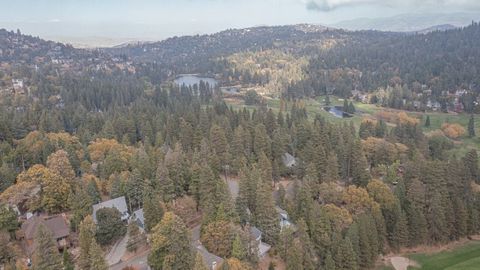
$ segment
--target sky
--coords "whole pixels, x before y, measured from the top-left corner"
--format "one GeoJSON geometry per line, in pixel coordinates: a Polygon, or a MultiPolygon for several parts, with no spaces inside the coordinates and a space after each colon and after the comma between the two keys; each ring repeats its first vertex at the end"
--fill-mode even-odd
{"type": "Polygon", "coordinates": [[[239,28],[263,25],[280,25],[302,23],[310,23],[331,25],[340,21],[361,18],[386,17],[401,14],[417,12],[480,12],[480,0],[0,0],[1,11],[0,16],[0,28],[19,29],[24,33],[47,38],[67,39],[108,38],[115,40],[158,40],[178,35],[211,33],[230,28],[239,28]]]}

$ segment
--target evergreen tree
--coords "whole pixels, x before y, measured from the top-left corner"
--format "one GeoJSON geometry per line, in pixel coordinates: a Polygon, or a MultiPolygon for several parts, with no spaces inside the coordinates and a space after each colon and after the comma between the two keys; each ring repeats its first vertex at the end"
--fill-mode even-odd
{"type": "Polygon", "coordinates": [[[286,269],[289,270],[302,270],[304,269],[302,263],[302,253],[299,242],[295,241],[289,246],[287,254],[286,269]]]}
{"type": "Polygon", "coordinates": [[[463,163],[465,164],[467,174],[467,178],[471,181],[478,181],[479,179],[478,157],[477,150],[473,149],[468,152],[467,153],[463,159],[463,163]]]}
{"type": "Polygon", "coordinates": [[[153,228],[151,235],[151,252],[148,257],[148,263],[153,270],[172,269],[183,269],[188,270],[193,268],[194,256],[190,241],[189,232],[182,220],[177,216],[171,212],[167,212],[163,217],[161,222],[153,228]]]}
{"type": "Polygon", "coordinates": [[[232,249],[231,256],[240,260],[244,260],[247,256],[248,250],[247,252],[247,248],[244,244],[244,240],[243,242],[242,238],[238,232],[235,236],[235,237],[232,244],[232,249]]]}
{"type": "Polygon", "coordinates": [[[33,257],[33,264],[35,269],[48,270],[55,270],[62,269],[62,259],[58,251],[57,246],[53,239],[52,233],[43,225],[40,225],[37,230],[34,241],[35,241],[35,249],[33,257]]]}
{"type": "Polygon", "coordinates": [[[349,238],[346,238],[341,241],[338,250],[335,255],[335,263],[336,269],[341,270],[357,270],[358,268],[358,264],[356,259],[357,257],[353,249],[352,244],[349,238]]]}
{"type": "Polygon", "coordinates": [[[95,232],[96,228],[91,216],[86,216],[80,225],[79,234],[79,244],[80,252],[78,262],[80,269],[90,269],[90,249],[91,245],[95,240],[95,232]]]}
{"type": "Polygon", "coordinates": [[[339,174],[338,161],[336,154],[332,151],[328,157],[327,164],[325,168],[325,172],[322,178],[325,182],[336,182],[340,180],[339,174]]]}
{"type": "Polygon", "coordinates": [[[92,241],[89,251],[90,261],[90,269],[101,270],[108,270],[109,268],[107,262],[105,261],[103,253],[100,247],[96,242],[97,241],[92,241]]]}
{"type": "Polygon", "coordinates": [[[148,193],[144,196],[143,201],[143,208],[145,223],[145,231],[150,232],[152,228],[160,222],[163,216],[164,212],[164,207],[161,201],[160,196],[150,193],[148,193]]]}
{"type": "Polygon", "coordinates": [[[336,269],[335,265],[335,261],[333,259],[331,252],[328,251],[325,257],[324,266],[325,267],[322,269],[328,270],[334,270],[336,269]]]}
{"type": "Polygon", "coordinates": [[[121,218],[122,214],[115,208],[101,208],[96,212],[97,222],[96,239],[99,244],[106,245],[110,244],[119,239],[126,234],[127,229],[124,223],[121,218]]]}
{"type": "Polygon", "coordinates": [[[307,226],[304,220],[300,219],[297,223],[298,230],[297,231],[298,236],[300,245],[301,246],[302,262],[302,268],[306,270],[313,270],[315,269],[315,265],[316,257],[310,237],[307,231],[307,226]]]}
{"type": "Polygon", "coordinates": [[[472,114],[469,120],[468,125],[468,133],[470,138],[475,137],[476,134],[475,133],[474,115],[472,114]]]}
{"type": "Polygon", "coordinates": [[[128,226],[128,233],[127,250],[130,252],[136,252],[138,248],[145,244],[146,244],[146,237],[140,230],[138,226],[135,222],[131,222],[128,226]]]}
{"type": "Polygon", "coordinates": [[[352,181],[355,185],[360,186],[367,186],[370,176],[368,171],[368,167],[366,158],[362,149],[361,142],[357,139],[353,144],[352,148],[352,152],[350,158],[351,173],[352,181]]]}
{"type": "Polygon", "coordinates": [[[96,204],[100,202],[101,200],[100,193],[98,189],[97,185],[94,180],[89,180],[87,184],[86,191],[92,203],[96,204]]]}
{"type": "Polygon", "coordinates": [[[276,211],[272,194],[270,186],[265,183],[259,185],[257,193],[256,200],[256,205],[254,215],[254,223],[263,233],[265,241],[269,243],[273,244],[277,241],[280,229],[279,226],[278,215],[276,211]]]}
{"type": "Polygon", "coordinates": [[[209,269],[206,265],[206,264],[203,259],[202,254],[201,256],[200,252],[197,252],[196,254],[195,263],[193,269],[194,270],[209,270],[209,269]]]}
{"type": "Polygon", "coordinates": [[[62,258],[64,270],[74,270],[74,263],[72,259],[70,254],[66,248],[63,251],[63,260],[62,258]]]}
{"type": "Polygon", "coordinates": [[[170,177],[169,172],[167,168],[163,162],[159,162],[156,173],[156,178],[159,185],[160,190],[162,197],[165,202],[170,202],[175,196],[175,186],[171,178],[170,177]]]}
{"type": "Polygon", "coordinates": [[[428,128],[431,126],[430,117],[428,114],[424,125],[424,126],[428,128]]]}

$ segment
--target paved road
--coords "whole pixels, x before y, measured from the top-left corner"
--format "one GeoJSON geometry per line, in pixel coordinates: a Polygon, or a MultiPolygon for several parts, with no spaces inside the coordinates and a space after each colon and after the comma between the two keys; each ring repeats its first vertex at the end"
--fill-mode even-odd
{"type": "Polygon", "coordinates": [[[126,267],[129,266],[133,266],[137,267],[138,270],[148,270],[150,269],[147,263],[147,261],[148,255],[150,251],[148,250],[140,254],[133,258],[125,262],[117,263],[119,264],[112,265],[108,268],[111,270],[121,270],[126,267]]]}
{"type": "Polygon", "coordinates": [[[120,241],[116,243],[109,253],[107,254],[105,258],[107,262],[110,266],[115,264],[119,262],[126,251],[126,249],[128,238],[128,232],[120,241]]]}

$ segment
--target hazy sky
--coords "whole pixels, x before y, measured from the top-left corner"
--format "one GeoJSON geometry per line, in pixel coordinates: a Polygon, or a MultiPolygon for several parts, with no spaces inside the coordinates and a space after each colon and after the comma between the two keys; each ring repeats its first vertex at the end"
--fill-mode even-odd
{"type": "Polygon", "coordinates": [[[363,17],[382,17],[405,13],[430,11],[435,12],[480,11],[480,0],[0,0],[0,28],[14,29],[19,28],[25,33],[47,37],[63,36],[76,37],[86,37],[93,36],[117,38],[160,39],[176,35],[216,32],[228,28],[246,27],[260,25],[272,25],[302,23],[312,23],[329,24],[348,19],[363,17]]]}

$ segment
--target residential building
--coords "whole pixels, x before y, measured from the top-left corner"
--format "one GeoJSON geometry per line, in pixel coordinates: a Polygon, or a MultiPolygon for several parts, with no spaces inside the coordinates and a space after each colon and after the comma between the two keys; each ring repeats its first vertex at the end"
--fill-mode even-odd
{"type": "Polygon", "coordinates": [[[93,214],[92,216],[95,223],[97,223],[97,220],[96,213],[99,209],[106,208],[115,208],[122,214],[121,219],[124,221],[128,220],[129,216],[130,216],[128,210],[125,197],[124,196],[116,198],[93,205],[93,214]]]}
{"type": "Polygon", "coordinates": [[[251,228],[250,226],[250,234],[257,244],[258,248],[258,257],[261,258],[265,256],[267,252],[271,249],[271,246],[266,243],[262,242],[262,232],[256,227],[252,226],[251,228]]]}
{"type": "Polygon", "coordinates": [[[131,220],[132,222],[136,222],[140,229],[143,231],[145,230],[145,222],[143,208],[137,210],[132,213],[131,220]]]}
{"type": "Polygon", "coordinates": [[[35,249],[35,242],[34,240],[38,229],[42,224],[46,228],[52,233],[52,237],[55,241],[59,250],[63,250],[64,248],[68,248],[69,244],[69,240],[70,230],[68,225],[64,216],[45,217],[37,216],[35,215],[26,220],[22,225],[20,229],[17,234],[17,238],[21,239],[25,251],[28,256],[32,255],[35,249]]]}

